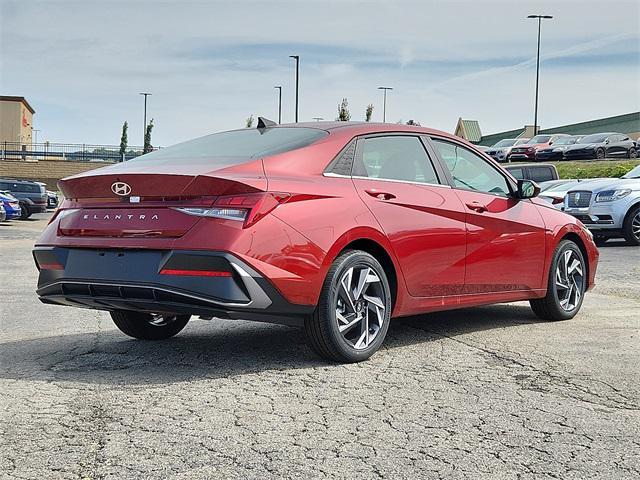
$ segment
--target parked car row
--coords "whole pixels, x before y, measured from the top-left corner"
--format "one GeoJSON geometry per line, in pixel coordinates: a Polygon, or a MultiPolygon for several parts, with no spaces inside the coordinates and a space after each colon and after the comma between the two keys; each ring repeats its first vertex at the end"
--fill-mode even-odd
{"type": "Polygon", "coordinates": [[[48,208],[56,208],[58,204],[58,198],[56,193],[51,191],[46,191],[46,184],[39,182],[29,180],[0,178],[0,201],[5,212],[5,217],[2,221],[15,218],[26,219],[35,213],[42,213],[46,212],[48,208]]]}
{"type": "Polygon", "coordinates": [[[600,159],[616,157],[625,158],[638,158],[638,142],[630,139],[628,135],[614,132],[605,132],[581,136],[575,136],[564,134],[543,134],[537,135],[530,139],[523,138],[515,139],[505,139],[486,149],[486,153],[499,162],[524,161],[548,161],[594,159],[600,159]]]}

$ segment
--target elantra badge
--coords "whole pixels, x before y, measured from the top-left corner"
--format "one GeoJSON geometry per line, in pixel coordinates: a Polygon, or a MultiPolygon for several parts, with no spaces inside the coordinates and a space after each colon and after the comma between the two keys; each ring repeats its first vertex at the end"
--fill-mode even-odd
{"type": "Polygon", "coordinates": [[[111,186],[111,191],[117,195],[122,196],[130,195],[131,191],[131,187],[126,183],[122,182],[114,182],[111,186]]]}

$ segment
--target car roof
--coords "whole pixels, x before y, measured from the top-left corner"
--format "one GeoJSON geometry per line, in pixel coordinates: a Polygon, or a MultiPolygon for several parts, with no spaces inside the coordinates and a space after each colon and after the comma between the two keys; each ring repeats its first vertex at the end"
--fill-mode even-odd
{"type": "Polygon", "coordinates": [[[503,165],[503,168],[509,169],[509,168],[530,167],[540,167],[540,166],[556,168],[553,164],[547,163],[511,163],[513,164],[503,165]]]}
{"type": "Polygon", "coordinates": [[[12,182],[17,183],[34,183],[36,184],[41,183],[35,181],[23,179],[4,178],[0,178],[0,181],[12,182]]]}
{"type": "Polygon", "coordinates": [[[360,135],[373,133],[396,132],[425,134],[443,136],[467,143],[464,139],[443,131],[426,127],[401,124],[353,121],[344,122],[338,121],[322,121],[320,122],[304,122],[289,124],[282,124],[269,127],[267,128],[313,128],[327,131],[328,132],[336,131],[353,133],[355,135],[360,135]]]}

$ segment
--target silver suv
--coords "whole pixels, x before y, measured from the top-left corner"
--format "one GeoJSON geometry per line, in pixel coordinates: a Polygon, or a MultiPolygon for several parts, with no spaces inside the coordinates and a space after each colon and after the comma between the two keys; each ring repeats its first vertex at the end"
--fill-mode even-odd
{"type": "Polygon", "coordinates": [[[566,194],[564,201],[564,211],[581,220],[594,234],[594,239],[598,245],[604,244],[608,238],[617,237],[624,237],[629,245],[640,245],[640,164],[621,178],[608,178],[581,182],[566,194]]]}

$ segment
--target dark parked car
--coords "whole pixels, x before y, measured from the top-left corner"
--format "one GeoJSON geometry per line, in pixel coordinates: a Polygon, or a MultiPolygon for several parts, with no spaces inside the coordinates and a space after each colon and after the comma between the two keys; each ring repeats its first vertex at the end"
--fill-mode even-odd
{"type": "Polygon", "coordinates": [[[550,164],[515,164],[503,167],[512,174],[516,179],[520,180],[524,179],[536,182],[542,182],[560,179],[555,166],[550,164]]]}
{"type": "Polygon", "coordinates": [[[29,218],[33,213],[45,213],[47,210],[47,195],[45,189],[42,185],[35,181],[12,179],[0,179],[0,190],[7,191],[19,200],[21,211],[21,219],[29,218]]]}
{"type": "Polygon", "coordinates": [[[636,142],[630,139],[627,135],[613,132],[608,132],[589,135],[583,137],[574,145],[567,147],[563,155],[563,159],[567,160],[580,159],[603,159],[609,157],[614,157],[637,158],[637,153],[636,142]]]}
{"type": "Polygon", "coordinates": [[[65,199],[35,245],[34,256],[39,272],[37,293],[44,303],[108,310],[118,328],[131,337],[146,340],[166,339],[179,333],[193,316],[259,320],[303,326],[311,346],[324,358],[346,362],[365,360],[381,346],[392,318],[445,309],[528,300],[537,316],[550,320],[566,320],[578,313],[586,290],[592,288],[599,253],[588,231],[578,220],[535,198],[540,189],[531,181],[515,179],[468,142],[440,131],[403,125],[335,122],[280,125],[258,118],[258,129],[243,129],[210,135],[59,181],[65,199]]]}
{"type": "Polygon", "coordinates": [[[570,145],[574,145],[582,136],[569,136],[559,138],[549,147],[538,149],[535,155],[536,161],[555,161],[562,160],[564,153],[570,145]]]}

